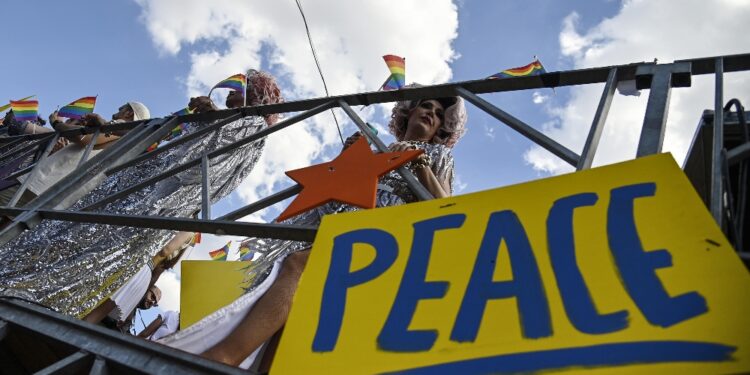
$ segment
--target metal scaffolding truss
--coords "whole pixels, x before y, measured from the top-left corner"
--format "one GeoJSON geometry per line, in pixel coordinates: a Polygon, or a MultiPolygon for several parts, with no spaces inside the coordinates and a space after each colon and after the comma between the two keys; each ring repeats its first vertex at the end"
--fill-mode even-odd
{"type": "Polygon", "coordinates": [[[0,302],[0,373],[26,373],[33,370],[37,374],[130,374],[134,373],[153,374],[247,374],[248,372],[175,349],[114,331],[53,312],[41,307],[22,301],[2,298],[0,302]]]}
{"type": "MultiPolygon", "coordinates": [[[[43,220],[60,220],[231,235],[312,241],[318,228],[307,226],[240,222],[235,221],[301,192],[301,186],[294,185],[219,217],[212,217],[209,199],[209,167],[212,159],[289,127],[332,108],[341,108],[379,151],[386,151],[386,146],[351,107],[406,100],[459,96],[579,170],[591,168],[618,82],[634,80],[638,89],[649,89],[649,94],[636,157],[659,153],[662,149],[672,87],[690,87],[692,75],[715,74],[715,109],[710,169],[710,192],[709,207],[716,221],[722,226],[723,212],[722,160],[724,111],[723,85],[724,73],[750,70],[750,53],[676,61],[668,64],[642,63],[547,73],[537,76],[489,80],[485,79],[390,91],[382,91],[321,98],[116,124],[51,133],[0,138],[0,169],[5,170],[15,161],[24,158],[34,160],[3,177],[7,181],[24,174],[35,176],[40,161],[45,159],[60,136],[128,131],[118,141],[86,162],[91,145],[79,163],[78,168],[23,207],[16,207],[29,179],[24,182],[7,206],[0,207],[0,214],[13,218],[0,232],[0,245],[5,244],[43,220]],[[591,84],[605,83],[586,141],[580,153],[567,148],[528,124],[482,98],[479,94],[591,84]],[[155,175],[79,210],[68,210],[86,191],[83,187],[95,185],[114,173],[136,165],[175,147],[207,135],[223,126],[246,116],[298,112],[273,126],[155,175]],[[202,168],[202,201],[200,218],[141,216],[96,212],[103,206],[190,168],[202,168]],[[198,130],[174,140],[151,152],[145,152],[148,147],[164,138],[176,125],[185,122],[198,123],[198,130]]],[[[52,337],[78,348],[60,362],[60,366],[82,363],[95,366],[99,363],[121,363],[122,353],[156,350],[154,344],[144,344],[135,339],[111,334],[72,319],[56,316],[35,306],[13,301],[2,301],[0,309],[0,338],[15,330],[33,330],[39,334],[52,336],[66,326],[76,328],[66,331],[85,336],[86,340],[67,340],[66,336],[52,337]],[[86,341],[96,342],[106,336],[108,342],[117,342],[118,350],[99,350],[86,341]],[[16,317],[35,318],[46,312],[47,320],[40,318],[32,324],[16,317]]],[[[223,367],[165,347],[158,347],[161,356],[175,363],[186,361],[208,372],[232,372],[223,367]]],[[[408,169],[402,167],[398,171],[419,200],[433,198],[408,169]]],[[[747,144],[731,152],[731,161],[747,158],[750,153],[747,144]]],[[[147,372],[160,372],[158,367],[143,367],[132,367],[147,372]]],[[[155,357],[145,362],[156,363],[159,359],[155,357]]]]}
{"type": "MultiPolygon", "coordinates": [[[[678,61],[667,64],[643,63],[548,73],[536,76],[491,80],[476,80],[392,91],[383,91],[314,99],[170,117],[39,135],[0,138],[0,150],[3,164],[29,153],[38,154],[37,163],[46,157],[59,136],[130,130],[119,141],[88,161],[82,158],[78,168],[24,207],[14,207],[25,188],[25,182],[8,205],[0,208],[0,214],[15,217],[0,233],[0,244],[6,243],[44,219],[51,219],[221,234],[301,240],[313,240],[317,228],[289,225],[234,222],[240,218],[297,194],[302,187],[296,185],[278,192],[217,218],[211,218],[207,192],[208,168],[211,159],[291,126],[331,108],[340,107],[381,152],[387,148],[350,106],[458,95],[502,122],[579,170],[589,168],[595,155],[617,83],[626,80],[635,80],[637,88],[650,90],[636,157],[659,153],[663,142],[671,88],[690,86],[692,75],[714,74],[716,78],[716,111],[713,163],[715,174],[719,171],[722,135],[723,73],[750,70],[750,53],[678,61]],[[605,83],[583,150],[578,154],[545,135],[528,124],[481,98],[478,94],[590,84],[605,83]],[[114,173],[142,162],[176,146],[205,135],[237,119],[251,115],[264,115],[290,112],[300,112],[274,126],[165,171],[77,211],[67,210],[82,194],[80,186],[91,181],[99,181],[114,173]],[[200,218],[148,217],[94,212],[97,208],[187,169],[200,166],[203,170],[202,214],[200,218]],[[147,147],[165,137],[175,125],[184,122],[203,123],[198,131],[180,138],[151,152],[144,153],[147,147]]],[[[710,208],[717,221],[721,224],[721,178],[713,178],[710,208]]],[[[398,170],[417,197],[422,200],[431,198],[430,194],[406,168],[398,170]]],[[[14,173],[10,178],[26,173],[33,176],[37,171],[33,165],[14,173]]]]}

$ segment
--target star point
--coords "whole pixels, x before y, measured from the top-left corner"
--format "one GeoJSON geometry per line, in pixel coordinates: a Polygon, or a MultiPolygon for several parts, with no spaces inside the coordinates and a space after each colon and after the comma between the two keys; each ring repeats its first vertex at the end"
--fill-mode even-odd
{"type": "Polygon", "coordinates": [[[378,178],[420,156],[423,150],[410,150],[374,154],[364,138],[361,138],[331,161],[295,170],[287,171],[287,175],[301,185],[303,189],[292,202],[276,220],[278,222],[297,215],[308,210],[332,201],[336,201],[363,208],[375,208],[378,178]]]}

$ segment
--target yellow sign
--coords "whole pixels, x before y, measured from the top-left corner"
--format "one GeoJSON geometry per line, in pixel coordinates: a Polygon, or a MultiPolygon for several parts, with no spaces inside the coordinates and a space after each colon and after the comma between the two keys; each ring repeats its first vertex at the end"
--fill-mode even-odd
{"type": "Polygon", "coordinates": [[[250,262],[226,261],[187,260],[181,262],[180,321],[181,327],[186,328],[213,312],[231,303],[242,295],[247,284],[247,274],[243,270],[250,262]]]}
{"type": "Polygon", "coordinates": [[[733,373],[750,371],[750,276],[671,156],[665,154],[510,187],[410,205],[329,216],[322,223],[304,273],[272,369],[273,374],[343,373],[467,374],[597,369],[636,373],[733,373]]]}

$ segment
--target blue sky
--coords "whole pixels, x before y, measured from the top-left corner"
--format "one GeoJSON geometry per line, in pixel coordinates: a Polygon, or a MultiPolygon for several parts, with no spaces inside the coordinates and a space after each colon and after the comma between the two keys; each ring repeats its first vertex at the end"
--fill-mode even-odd
{"type": "MultiPolygon", "coordinates": [[[[749,39],[725,40],[729,35],[748,35],[749,4],[739,0],[718,0],[718,5],[696,0],[682,1],[581,1],[529,0],[521,2],[464,0],[371,2],[324,0],[307,0],[302,2],[332,95],[375,90],[388,73],[380,55],[392,53],[407,57],[407,80],[426,84],[479,79],[504,69],[525,65],[537,54],[549,71],[651,61],[669,62],[675,59],[750,52],[749,39]]],[[[15,30],[5,43],[4,76],[0,97],[6,101],[37,93],[43,118],[56,108],[82,96],[99,95],[96,111],[109,117],[122,103],[133,99],[147,103],[153,116],[164,116],[184,106],[191,95],[202,92],[221,79],[251,67],[259,67],[278,75],[288,101],[325,95],[308,47],[301,19],[293,1],[118,0],[114,1],[71,0],[67,1],[14,1],[4,5],[6,30],[15,30]]],[[[512,184],[571,171],[554,158],[497,121],[469,106],[469,132],[454,150],[461,194],[512,184]]],[[[239,191],[213,207],[214,216],[290,184],[282,171],[331,159],[341,146],[328,113],[269,141],[265,156],[239,191]]],[[[495,104],[579,153],[601,91],[601,84],[582,87],[485,95],[495,104]]],[[[639,98],[616,96],[596,164],[605,164],[633,157],[647,93],[639,98]]],[[[711,81],[700,76],[691,89],[677,89],[673,97],[665,149],[683,158],[702,109],[712,107],[711,81]]],[[[747,73],[728,79],[726,97],[749,98],[747,73]]],[[[227,240],[206,235],[207,239],[189,255],[193,259],[207,259],[207,252],[223,245],[227,240]]],[[[170,274],[160,283],[171,292],[162,305],[177,309],[178,275],[170,274]]],[[[385,107],[373,106],[361,112],[368,120],[384,127],[387,122],[385,107]]],[[[251,219],[271,220],[279,211],[279,206],[251,219]]],[[[345,136],[355,129],[345,121],[345,136]]]]}

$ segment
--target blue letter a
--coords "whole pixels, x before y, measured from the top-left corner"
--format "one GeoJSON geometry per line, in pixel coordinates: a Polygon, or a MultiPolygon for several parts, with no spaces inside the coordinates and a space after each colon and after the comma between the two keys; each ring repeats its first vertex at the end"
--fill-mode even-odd
{"type": "Polygon", "coordinates": [[[451,334],[451,340],[460,342],[475,341],[488,300],[515,297],[521,322],[523,336],[529,338],[542,338],[552,334],[551,322],[549,308],[537,264],[525,231],[514,211],[507,210],[494,213],[490,216],[469,283],[451,334]],[[504,239],[506,243],[512,268],[513,280],[497,282],[493,281],[495,266],[500,246],[504,239]]]}

